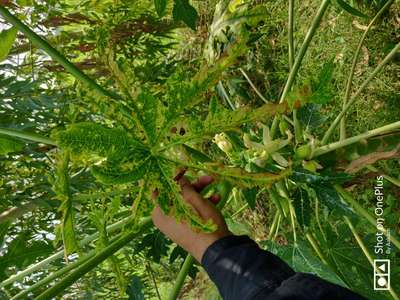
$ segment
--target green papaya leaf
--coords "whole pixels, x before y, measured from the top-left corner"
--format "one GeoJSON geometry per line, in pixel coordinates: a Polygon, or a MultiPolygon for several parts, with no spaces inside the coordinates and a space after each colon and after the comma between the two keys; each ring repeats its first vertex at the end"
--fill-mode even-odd
{"type": "Polygon", "coordinates": [[[251,229],[249,225],[242,222],[235,221],[234,219],[230,218],[226,218],[226,222],[229,229],[233,234],[238,235],[251,235],[251,229]]]}
{"type": "Polygon", "coordinates": [[[167,4],[167,0],[154,0],[154,3],[157,14],[161,17],[164,15],[166,8],[167,4]]]}
{"type": "Polygon", "coordinates": [[[168,255],[168,244],[170,243],[166,238],[159,230],[156,230],[144,236],[140,242],[135,249],[135,253],[139,253],[145,250],[147,258],[151,258],[155,262],[159,263],[162,257],[168,255]]]}
{"type": "Polygon", "coordinates": [[[254,210],[255,209],[257,194],[257,189],[255,188],[251,188],[247,189],[244,189],[242,190],[243,196],[245,200],[248,204],[250,208],[254,210]]]}
{"type": "Polygon", "coordinates": [[[8,221],[0,223],[0,249],[3,246],[4,238],[7,233],[8,229],[9,229],[10,223],[11,222],[8,221]]]}
{"type": "Polygon", "coordinates": [[[339,214],[351,216],[355,215],[348,205],[343,201],[339,194],[333,186],[333,184],[323,183],[321,184],[315,184],[311,185],[315,192],[318,200],[323,204],[333,211],[339,214]]]}
{"type": "Polygon", "coordinates": [[[297,219],[297,220],[302,227],[307,227],[310,225],[311,213],[311,206],[309,197],[307,191],[301,188],[298,188],[294,194],[293,197],[293,203],[297,219]]]}
{"type": "Polygon", "coordinates": [[[118,165],[114,165],[111,161],[111,163],[104,165],[106,166],[100,165],[101,166],[93,165],[91,168],[91,172],[94,177],[102,183],[107,185],[118,184],[124,184],[136,181],[144,177],[148,169],[148,163],[146,162],[139,163],[135,165],[129,170],[125,170],[121,169],[118,165]]]}
{"type": "Polygon", "coordinates": [[[333,60],[329,60],[328,62],[324,64],[322,69],[319,75],[317,80],[313,80],[312,87],[312,93],[309,99],[308,98],[308,102],[316,104],[325,104],[329,102],[333,97],[333,92],[331,88],[331,82],[333,78],[333,74],[335,65],[334,66],[333,60]]]}
{"type": "Polygon", "coordinates": [[[6,155],[10,153],[17,152],[21,151],[24,147],[25,144],[19,140],[15,138],[8,136],[4,135],[0,135],[0,155],[6,155]]]}
{"type": "Polygon", "coordinates": [[[126,293],[128,296],[128,300],[145,300],[144,294],[143,292],[144,288],[142,283],[140,277],[133,275],[130,282],[128,286],[127,285],[126,293]]]}
{"type": "Polygon", "coordinates": [[[298,118],[301,124],[306,128],[316,128],[322,124],[326,121],[328,117],[327,116],[323,116],[320,112],[321,105],[319,105],[312,103],[307,103],[307,104],[303,106],[298,109],[298,118]]]}
{"type": "Polygon", "coordinates": [[[53,185],[53,189],[56,194],[56,198],[62,202],[58,210],[62,213],[61,223],[59,224],[65,251],[65,255],[71,254],[79,248],[75,232],[74,223],[74,218],[72,202],[72,197],[70,183],[70,177],[68,171],[69,163],[70,159],[70,155],[68,151],[62,151],[57,157],[55,172],[55,179],[53,185]]]}
{"type": "Polygon", "coordinates": [[[1,62],[6,59],[12,47],[17,35],[18,30],[14,27],[9,28],[11,29],[7,29],[0,32],[0,62],[1,62]]]}
{"type": "Polygon", "coordinates": [[[346,2],[342,0],[336,0],[339,6],[344,10],[352,15],[363,18],[367,18],[369,17],[357,9],[353,7],[346,2]]]}
{"type": "Polygon", "coordinates": [[[170,264],[174,263],[177,258],[180,258],[185,259],[187,253],[184,249],[177,245],[176,245],[172,251],[169,258],[169,262],[170,264]]]}
{"type": "Polygon", "coordinates": [[[350,175],[342,172],[337,173],[333,173],[326,171],[320,174],[319,173],[315,173],[303,168],[295,168],[291,176],[294,181],[300,183],[314,184],[331,183],[337,183],[341,184],[353,178],[354,177],[350,175]]]}
{"type": "Polygon", "coordinates": [[[211,162],[212,160],[212,159],[200,151],[193,148],[185,144],[182,145],[186,151],[192,158],[194,160],[197,162],[211,162]]]}
{"type": "Polygon", "coordinates": [[[13,272],[22,270],[26,267],[33,263],[40,257],[45,257],[54,251],[52,245],[45,241],[38,241],[30,238],[27,232],[20,234],[16,237],[8,244],[6,254],[2,253],[2,256],[0,256],[0,279],[1,281],[7,277],[6,272],[8,268],[12,268],[13,272]]]}
{"type": "Polygon", "coordinates": [[[196,25],[198,17],[198,14],[195,8],[190,4],[188,0],[175,0],[174,6],[173,9],[173,17],[175,21],[182,21],[193,30],[196,30],[196,25]]]}
{"type": "Polygon", "coordinates": [[[320,277],[330,282],[346,287],[345,283],[333,272],[316,257],[314,255],[312,251],[308,246],[308,244],[304,241],[299,241],[292,245],[283,246],[278,244],[271,241],[266,241],[261,244],[268,249],[267,250],[278,256],[282,259],[287,263],[297,272],[311,273],[320,277]]]}
{"type": "Polygon", "coordinates": [[[142,92],[139,96],[137,100],[143,105],[142,120],[142,124],[145,130],[150,144],[152,144],[156,141],[157,137],[157,129],[156,122],[158,118],[158,100],[153,95],[148,92],[142,92]]]}

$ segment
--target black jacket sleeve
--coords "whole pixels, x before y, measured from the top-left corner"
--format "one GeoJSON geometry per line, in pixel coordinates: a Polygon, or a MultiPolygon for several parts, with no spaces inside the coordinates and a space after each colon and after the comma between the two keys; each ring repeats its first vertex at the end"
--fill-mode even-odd
{"type": "Polygon", "coordinates": [[[311,274],[299,273],[294,272],[287,264],[278,257],[267,251],[260,249],[256,243],[246,236],[228,236],[213,243],[205,252],[202,259],[202,264],[211,279],[216,285],[220,293],[224,300],[251,300],[255,299],[276,300],[287,300],[291,299],[306,300],[317,300],[321,299],[326,300],[359,300],[366,299],[343,287],[328,282],[311,274]]]}

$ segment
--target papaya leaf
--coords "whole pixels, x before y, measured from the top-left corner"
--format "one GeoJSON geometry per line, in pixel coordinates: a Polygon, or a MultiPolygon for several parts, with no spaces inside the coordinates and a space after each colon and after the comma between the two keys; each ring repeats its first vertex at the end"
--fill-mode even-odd
{"type": "Polygon", "coordinates": [[[311,250],[308,246],[306,242],[300,241],[292,245],[283,246],[276,243],[269,241],[267,241],[262,243],[269,251],[278,256],[282,259],[287,263],[297,272],[311,273],[320,277],[330,282],[346,287],[345,283],[333,272],[316,257],[314,255],[311,250]]]}
{"type": "Polygon", "coordinates": [[[322,184],[315,184],[311,185],[315,192],[318,200],[332,211],[341,215],[345,215],[353,217],[355,214],[350,208],[342,199],[339,194],[333,186],[332,184],[324,183],[322,184]]]}
{"type": "Polygon", "coordinates": [[[257,194],[257,189],[253,188],[249,188],[251,189],[244,189],[242,190],[243,196],[245,200],[248,204],[250,208],[254,210],[255,209],[257,194]]]}
{"type": "Polygon", "coordinates": [[[143,106],[142,121],[142,125],[145,131],[148,138],[150,144],[154,144],[157,138],[157,120],[159,120],[158,109],[158,100],[152,95],[148,92],[143,92],[138,96],[138,100],[143,106]]]}
{"type": "Polygon", "coordinates": [[[293,197],[293,205],[295,210],[297,221],[299,222],[300,226],[304,228],[309,226],[310,225],[311,213],[311,205],[309,197],[307,191],[301,188],[298,188],[294,194],[293,197]]]}
{"type": "Polygon", "coordinates": [[[147,258],[152,258],[154,262],[159,263],[162,256],[167,256],[168,252],[168,246],[170,243],[162,233],[158,230],[155,230],[151,233],[145,235],[135,249],[135,253],[139,253],[145,250],[147,258]]]}
{"type": "Polygon", "coordinates": [[[21,141],[15,138],[8,136],[4,135],[0,135],[0,155],[6,155],[10,153],[17,152],[21,151],[24,147],[25,144],[21,141]]]}
{"type": "Polygon", "coordinates": [[[144,287],[139,276],[133,275],[129,284],[126,290],[126,294],[128,295],[128,299],[131,300],[145,300],[144,293],[143,294],[144,287]]]}
{"type": "Polygon", "coordinates": [[[363,18],[367,18],[369,17],[357,9],[353,7],[343,0],[336,0],[336,1],[341,8],[352,15],[363,18]]]}
{"type": "Polygon", "coordinates": [[[328,117],[323,115],[319,112],[322,105],[318,105],[313,103],[308,103],[298,109],[298,119],[305,128],[316,128],[322,124],[326,121],[328,117]]]}
{"type": "Polygon", "coordinates": [[[354,177],[350,175],[345,173],[332,173],[328,172],[320,173],[322,174],[312,172],[306,169],[300,168],[295,168],[293,171],[291,178],[296,182],[302,183],[315,184],[320,184],[334,182],[332,183],[337,183],[341,184],[353,178],[354,177]]]}
{"type": "Polygon", "coordinates": [[[173,15],[174,20],[177,21],[182,21],[193,30],[196,30],[196,25],[198,17],[198,14],[195,8],[190,4],[188,0],[174,0],[173,15]]]}
{"type": "Polygon", "coordinates": [[[0,281],[6,278],[8,274],[7,269],[11,267],[13,271],[18,270],[18,271],[22,270],[28,266],[36,261],[40,257],[45,257],[54,251],[54,249],[51,244],[45,241],[41,241],[35,240],[30,238],[26,232],[20,234],[16,237],[8,244],[7,251],[4,255],[4,252],[0,258],[0,281]]]}
{"type": "Polygon", "coordinates": [[[5,222],[0,223],[0,248],[4,247],[3,246],[4,238],[6,235],[8,230],[11,223],[9,221],[5,221],[5,222]]]}
{"type": "Polygon", "coordinates": [[[317,81],[312,83],[312,94],[308,100],[308,102],[316,104],[325,104],[329,102],[333,97],[333,92],[331,88],[331,82],[333,78],[334,66],[333,59],[324,64],[317,81]]]}
{"type": "Polygon", "coordinates": [[[148,169],[148,165],[146,161],[143,163],[135,165],[132,170],[123,170],[117,166],[113,166],[109,167],[105,166],[97,166],[95,165],[91,167],[91,171],[93,176],[98,180],[104,184],[109,184],[107,185],[116,184],[124,184],[136,181],[144,177],[148,169]]]}
{"type": "Polygon", "coordinates": [[[70,150],[73,153],[79,154],[86,153],[93,153],[104,157],[111,156],[115,159],[125,157],[126,154],[143,147],[142,143],[135,138],[128,135],[124,130],[115,128],[107,128],[95,123],[85,122],[70,125],[66,130],[53,133],[51,136],[57,143],[59,147],[70,150]]]}
{"type": "Polygon", "coordinates": [[[15,41],[17,34],[18,31],[16,27],[11,27],[11,28],[4,30],[0,32],[0,62],[1,62],[6,59],[15,41]]]}
{"type": "Polygon", "coordinates": [[[165,13],[166,8],[167,4],[167,0],[154,0],[154,3],[156,11],[159,17],[162,17],[165,13]]]}
{"type": "Polygon", "coordinates": [[[59,210],[62,214],[62,218],[60,226],[65,252],[65,256],[69,255],[78,249],[78,245],[75,233],[74,224],[73,210],[72,203],[72,196],[70,188],[70,180],[68,172],[69,158],[69,151],[64,151],[58,155],[55,173],[55,180],[53,185],[53,189],[56,194],[56,198],[61,201],[61,206],[60,204],[59,210]]]}
{"type": "Polygon", "coordinates": [[[259,108],[253,109],[249,107],[244,107],[239,110],[231,111],[219,106],[214,113],[208,114],[205,120],[201,120],[197,117],[193,117],[188,120],[187,134],[177,138],[186,141],[195,140],[201,138],[213,137],[215,134],[235,129],[247,122],[252,122],[261,120],[265,120],[277,114],[285,112],[288,106],[284,103],[282,104],[265,104],[259,108]]]}
{"type": "Polygon", "coordinates": [[[186,152],[197,162],[211,162],[212,160],[212,159],[202,152],[185,144],[182,145],[186,152]]]}
{"type": "Polygon", "coordinates": [[[286,99],[290,107],[298,107],[299,105],[303,106],[308,103],[310,103],[322,105],[328,103],[333,97],[333,93],[332,89],[331,82],[333,78],[334,66],[333,60],[329,60],[328,62],[324,64],[317,78],[310,78],[306,80],[301,86],[295,88],[288,94],[286,99]]]}
{"type": "Polygon", "coordinates": [[[226,222],[229,229],[233,234],[238,235],[246,235],[250,236],[251,234],[251,228],[248,224],[241,222],[239,222],[229,217],[227,219],[226,217],[226,222]]]}

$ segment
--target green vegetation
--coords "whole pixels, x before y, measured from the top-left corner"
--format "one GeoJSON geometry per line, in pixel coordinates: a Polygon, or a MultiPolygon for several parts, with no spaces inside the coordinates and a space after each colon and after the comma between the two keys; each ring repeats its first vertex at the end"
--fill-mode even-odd
{"type": "Polygon", "coordinates": [[[399,255],[400,246],[399,225],[400,152],[399,57],[399,6],[392,0],[385,1],[309,0],[305,1],[183,0],[97,1],[18,1],[0,1],[0,299],[11,299],[83,299],[218,299],[218,294],[193,259],[154,228],[149,217],[154,205],[152,193],[158,191],[157,203],[164,211],[190,223],[196,230],[213,231],[216,224],[202,220],[181,198],[179,185],[173,180],[179,170],[184,169],[191,179],[209,173],[216,179],[204,195],[221,194],[220,207],[233,233],[250,235],[263,247],[283,258],[297,271],[314,273],[330,281],[347,287],[371,299],[399,299],[400,290],[394,283],[389,291],[373,291],[372,259],[389,257],[392,262],[392,282],[400,282],[399,255]],[[385,197],[382,229],[376,226],[374,186],[382,175],[385,197]],[[391,252],[377,255],[374,251],[377,231],[390,240],[391,252]]]}

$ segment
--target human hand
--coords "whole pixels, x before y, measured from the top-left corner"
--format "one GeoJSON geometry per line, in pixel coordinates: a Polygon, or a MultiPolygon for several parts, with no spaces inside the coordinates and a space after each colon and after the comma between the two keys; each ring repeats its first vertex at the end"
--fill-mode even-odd
{"type": "Polygon", "coordinates": [[[193,256],[197,261],[201,262],[202,257],[207,248],[213,243],[221,238],[232,234],[228,229],[223,217],[213,203],[217,198],[209,199],[205,199],[198,193],[213,181],[212,177],[208,176],[203,176],[198,179],[193,185],[186,178],[182,177],[177,181],[181,187],[183,199],[194,208],[200,217],[206,221],[211,219],[218,229],[214,232],[210,233],[200,232],[192,228],[185,221],[179,222],[172,216],[166,215],[157,204],[152,213],[153,222],[158,229],[193,256]]]}

